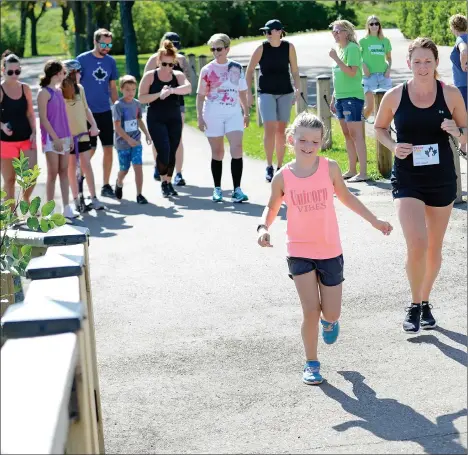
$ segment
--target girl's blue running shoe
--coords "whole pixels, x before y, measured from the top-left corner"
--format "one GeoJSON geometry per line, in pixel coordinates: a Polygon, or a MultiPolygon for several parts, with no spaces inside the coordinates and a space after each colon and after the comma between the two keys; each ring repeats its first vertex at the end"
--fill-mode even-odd
{"type": "Polygon", "coordinates": [[[315,385],[320,384],[324,381],[320,373],[320,361],[306,361],[304,368],[303,375],[303,383],[310,385],[315,385]]]}
{"type": "Polygon", "coordinates": [[[335,343],[338,337],[340,328],[339,325],[339,321],[336,321],[331,323],[321,319],[322,329],[322,333],[323,341],[327,344],[331,344],[335,343]]]}

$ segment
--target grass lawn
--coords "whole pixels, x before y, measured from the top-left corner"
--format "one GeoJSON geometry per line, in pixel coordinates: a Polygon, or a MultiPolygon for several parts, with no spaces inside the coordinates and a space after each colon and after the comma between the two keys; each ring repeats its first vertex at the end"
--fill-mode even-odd
{"type": "MultiPolygon", "coordinates": [[[[256,125],[256,114],[255,109],[251,109],[251,123],[244,133],[243,145],[245,154],[253,158],[265,160],[263,144],[263,128],[256,125]]],[[[344,138],[338,121],[333,119],[332,122],[332,149],[322,152],[323,155],[328,157],[337,161],[343,172],[347,169],[347,155],[344,138]]],[[[376,152],[375,140],[371,138],[366,138],[368,158],[367,164],[368,168],[368,174],[372,180],[378,180],[382,178],[377,169],[376,152]]],[[[197,123],[195,101],[195,95],[185,96],[186,114],[186,123],[197,128],[197,123]]],[[[285,163],[294,159],[294,153],[288,149],[285,158],[285,163]]],[[[291,122],[295,117],[295,109],[293,108],[291,114],[291,122]]]]}

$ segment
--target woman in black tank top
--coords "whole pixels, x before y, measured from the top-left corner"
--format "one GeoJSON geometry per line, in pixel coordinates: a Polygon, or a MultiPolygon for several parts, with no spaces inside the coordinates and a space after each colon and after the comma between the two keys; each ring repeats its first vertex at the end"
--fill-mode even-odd
{"type": "Polygon", "coordinates": [[[162,47],[158,52],[157,56],[160,67],[145,73],[141,81],[139,89],[139,102],[149,104],[147,115],[147,121],[148,129],[157,153],[157,159],[156,163],[162,183],[161,188],[163,197],[175,196],[178,194],[173,187],[171,181],[175,166],[176,152],[180,144],[182,132],[182,121],[180,107],[180,95],[185,95],[191,93],[191,85],[183,73],[173,70],[176,60],[176,50],[170,40],[165,40],[162,47]]]}
{"type": "MultiPolygon", "coordinates": [[[[0,126],[0,148],[1,170],[4,190],[7,194],[6,199],[14,199],[15,175],[12,163],[13,158],[19,158],[21,151],[29,160],[29,167],[32,168],[37,162],[36,139],[36,120],[33,106],[31,89],[28,85],[20,82],[21,67],[19,57],[6,51],[2,57],[1,67],[4,80],[0,88],[1,121],[0,126]]],[[[23,199],[28,202],[34,186],[24,192],[23,199]]]]}
{"type": "Polygon", "coordinates": [[[407,245],[407,259],[406,268],[412,295],[412,304],[408,307],[403,326],[404,331],[411,334],[418,333],[420,328],[430,329],[436,326],[429,302],[429,296],[440,269],[442,244],[454,202],[457,195],[457,181],[452,150],[449,143],[450,135],[455,136],[463,145],[467,140],[467,115],[463,99],[457,88],[445,85],[437,80],[438,49],[430,39],[418,38],[409,45],[409,58],[413,75],[411,80],[394,88],[384,96],[375,123],[375,129],[378,140],[395,154],[392,178],[393,193],[400,221],[407,245]],[[389,128],[393,118],[397,132],[397,142],[390,137],[389,128]]]}
{"type": "Polygon", "coordinates": [[[281,39],[286,35],[280,20],[269,20],[261,29],[268,39],[256,49],[250,60],[246,74],[246,78],[248,86],[248,103],[250,108],[253,104],[252,87],[252,80],[256,65],[260,66],[259,82],[258,87],[259,96],[256,101],[259,105],[259,114],[262,118],[264,125],[264,145],[267,161],[265,178],[270,183],[274,175],[273,160],[274,151],[276,147],[277,170],[282,166],[285,150],[285,128],[289,122],[291,109],[295,101],[300,99],[300,79],[295,48],[293,44],[281,39]],[[291,82],[290,67],[295,87],[294,91],[291,82]]]}
{"type": "MultiPolygon", "coordinates": [[[[184,152],[183,141],[181,140],[176,153],[176,174],[174,178],[174,184],[178,186],[184,186],[186,183],[182,175],[184,152]]],[[[190,80],[190,73],[188,61],[184,55],[178,52],[176,63],[172,70],[183,72],[188,80],[190,80]]],[[[174,32],[166,32],[163,36],[160,43],[160,47],[162,47],[165,40],[171,41],[177,51],[181,50],[181,41],[179,35],[174,32]]],[[[156,69],[158,67],[157,52],[151,56],[146,64],[144,72],[156,69]]],[[[184,97],[182,94],[179,98],[180,104],[180,109],[182,117],[182,126],[185,124],[185,102],[184,97]]],[[[155,165],[154,176],[155,180],[160,180],[159,172],[156,163],[155,165]]],[[[153,152],[155,164],[157,160],[157,151],[153,143],[153,152]]]]}

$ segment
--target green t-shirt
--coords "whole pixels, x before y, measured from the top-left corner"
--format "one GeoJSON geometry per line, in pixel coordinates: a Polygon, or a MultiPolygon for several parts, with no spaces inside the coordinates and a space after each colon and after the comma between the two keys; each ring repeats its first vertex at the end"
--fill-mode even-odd
{"type": "Polygon", "coordinates": [[[387,69],[386,54],[392,50],[390,42],[388,38],[381,39],[375,36],[369,36],[360,40],[360,44],[362,53],[362,60],[367,66],[371,74],[376,73],[384,73],[387,69]]]}
{"type": "Polygon", "coordinates": [[[338,47],[337,52],[340,59],[348,66],[356,66],[357,70],[356,75],[353,77],[346,75],[335,62],[332,69],[333,73],[333,79],[335,99],[341,99],[353,97],[364,100],[364,91],[362,85],[361,52],[359,47],[355,42],[350,42],[346,47],[342,49],[338,47]]]}

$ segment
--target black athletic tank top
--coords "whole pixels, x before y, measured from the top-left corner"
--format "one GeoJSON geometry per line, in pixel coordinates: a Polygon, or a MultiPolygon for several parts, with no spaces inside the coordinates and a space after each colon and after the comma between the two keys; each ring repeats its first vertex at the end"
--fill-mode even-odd
{"type": "MultiPolygon", "coordinates": [[[[183,73],[183,70],[179,63],[179,61],[177,61],[173,68],[173,70],[179,71],[183,73]]],[[[185,104],[184,97],[183,95],[179,95],[179,98],[180,106],[184,106],[185,104]]]]}
{"type": "Polygon", "coordinates": [[[400,104],[395,114],[394,118],[397,134],[397,142],[418,145],[438,144],[439,156],[439,164],[414,166],[413,161],[413,153],[404,159],[395,158],[392,176],[392,183],[395,188],[429,188],[433,189],[452,184],[457,180],[452,151],[449,142],[449,135],[440,128],[444,119],[453,119],[445,101],[441,82],[437,80],[437,93],[435,102],[430,108],[419,108],[413,105],[408,94],[407,82],[404,83],[400,104]]]}
{"type": "Polygon", "coordinates": [[[24,85],[22,85],[22,96],[18,99],[13,99],[8,96],[2,86],[0,86],[2,91],[1,114],[1,123],[10,123],[10,128],[14,133],[10,136],[6,135],[2,130],[0,137],[1,141],[10,142],[16,142],[28,140],[32,133],[31,127],[27,115],[28,105],[26,96],[24,92],[24,85]]]}
{"type": "Polygon", "coordinates": [[[264,42],[262,56],[259,63],[260,68],[259,81],[259,92],[268,94],[281,95],[294,92],[293,91],[289,69],[289,50],[290,44],[286,41],[281,41],[280,47],[274,47],[268,42],[264,42]]]}
{"type": "MultiPolygon", "coordinates": [[[[181,117],[180,106],[180,95],[169,95],[166,99],[162,100],[159,98],[151,103],[148,108],[148,116],[155,119],[159,119],[163,121],[181,117]]],[[[150,87],[149,93],[151,94],[160,92],[165,85],[168,85],[175,88],[179,86],[176,76],[173,74],[171,81],[167,82],[161,81],[159,78],[158,71],[154,71],[154,80],[150,87]]]]}

